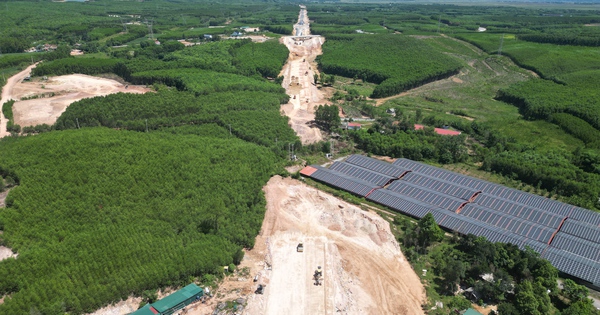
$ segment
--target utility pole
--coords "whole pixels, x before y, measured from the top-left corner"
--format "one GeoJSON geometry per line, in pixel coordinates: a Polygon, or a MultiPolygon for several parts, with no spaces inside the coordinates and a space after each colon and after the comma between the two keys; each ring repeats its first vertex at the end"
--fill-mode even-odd
{"type": "Polygon", "coordinates": [[[232,135],[232,133],[231,124],[228,124],[229,128],[230,135],[232,135]]]}
{"type": "Polygon", "coordinates": [[[500,45],[498,52],[498,56],[501,56],[503,44],[504,36],[504,34],[502,34],[500,45]]]}
{"type": "Polygon", "coordinates": [[[146,134],[148,131],[148,121],[149,120],[145,119],[146,130],[146,134]]]}
{"type": "Polygon", "coordinates": [[[441,16],[440,14],[439,16],[437,28],[437,32],[439,35],[440,30],[441,16]]]}
{"type": "Polygon", "coordinates": [[[77,128],[80,129],[80,124],[79,126],[78,118],[76,118],[76,120],[77,128]]]}

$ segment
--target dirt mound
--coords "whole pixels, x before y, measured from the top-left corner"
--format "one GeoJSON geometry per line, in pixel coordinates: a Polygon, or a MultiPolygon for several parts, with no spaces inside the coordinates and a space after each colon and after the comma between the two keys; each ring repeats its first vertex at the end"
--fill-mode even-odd
{"type": "Polygon", "coordinates": [[[425,298],[424,289],[418,277],[403,256],[396,241],[390,231],[388,223],[375,214],[367,212],[325,193],[319,191],[296,180],[276,176],[271,179],[264,189],[267,199],[267,210],[261,232],[257,238],[255,248],[248,253],[248,259],[257,258],[257,266],[262,266],[261,283],[266,284],[265,295],[250,295],[244,314],[333,314],[339,312],[346,314],[422,314],[421,303],[425,298]],[[318,265],[323,267],[323,286],[315,286],[312,276],[318,265]],[[296,247],[301,241],[304,245],[304,253],[296,252],[296,247]]]}

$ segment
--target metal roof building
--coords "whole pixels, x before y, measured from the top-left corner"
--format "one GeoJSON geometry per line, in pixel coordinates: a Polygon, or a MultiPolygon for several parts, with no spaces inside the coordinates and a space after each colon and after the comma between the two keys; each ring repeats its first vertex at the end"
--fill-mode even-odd
{"type": "Polygon", "coordinates": [[[147,304],[135,312],[134,312],[129,315],[170,315],[195,301],[200,299],[203,295],[203,290],[195,284],[191,284],[164,298],[151,304],[147,304]]]}
{"type": "Polygon", "coordinates": [[[439,226],[461,233],[485,237],[492,242],[512,243],[523,249],[527,246],[535,250],[562,272],[586,281],[592,286],[600,289],[600,213],[578,207],[446,170],[406,159],[398,159],[392,164],[359,155],[352,155],[343,162],[335,162],[330,169],[315,165],[308,166],[299,173],[350,192],[416,218],[420,218],[431,212],[439,226]]]}

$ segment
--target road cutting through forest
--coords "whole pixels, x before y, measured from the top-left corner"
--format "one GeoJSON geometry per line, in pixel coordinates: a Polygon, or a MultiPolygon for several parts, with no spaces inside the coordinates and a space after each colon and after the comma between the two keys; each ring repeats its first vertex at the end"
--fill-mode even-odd
{"type": "Polygon", "coordinates": [[[290,98],[289,102],[282,106],[282,110],[286,116],[290,118],[290,126],[300,138],[303,144],[307,144],[321,141],[323,137],[320,130],[314,125],[315,107],[327,103],[324,93],[318,89],[314,81],[314,74],[318,74],[317,65],[315,60],[318,55],[322,54],[321,46],[325,39],[319,36],[310,36],[309,19],[304,8],[300,11],[298,23],[294,25],[294,36],[286,36],[281,38],[280,42],[286,45],[290,52],[288,60],[279,75],[284,77],[282,85],[285,89],[290,98]]]}

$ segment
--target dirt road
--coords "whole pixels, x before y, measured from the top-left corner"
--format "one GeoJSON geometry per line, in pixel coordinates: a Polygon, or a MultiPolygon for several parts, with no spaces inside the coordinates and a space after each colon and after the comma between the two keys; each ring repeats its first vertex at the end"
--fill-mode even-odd
{"type": "Polygon", "coordinates": [[[255,259],[261,270],[261,283],[266,284],[265,295],[250,295],[244,314],[252,315],[265,314],[360,314],[423,314],[421,303],[425,298],[424,289],[418,277],[403,256],[396,241],[390,231],[388,223],[375,214],[367,212],[325,193],[319,191],[296,180],[274,176],[264,188],[267,199],[267,210],[260,234],[257,238],[255,248],[247,254],[247,259],[255,259]],[[323,266],[323,286],[315,286],[311,278],[317,266],[323,266]],[[304,253],[295,252],[298,242],[304,243],[304,253]]]}
{"type": "MultiPolygon", "coordinates": [[[[12,99],[16,99],[12,94],[15,85],[19,84],[25,77],[30,75],[31,70],[37,65],[37,63],[30,66],[8,79],[6,84],[2,89],[2,93],[0,103],[0,108],[5,102],[6,102],[12,99]]],[[[1,107],[0,110],[0,138],[4,137],[10,135],[6,130],[7,121],[2,112],[1,107]]]]}
{"type": "Polygon", "coordinates": [[[303,34],[304,38],[292,36],[283,37],[279,40],[288,47],[290,52],[289,57],[280,74],[284,77],[282,85],[290,97],[290,101],[281,107],[283,111],[290,119],[290,125],[300,138],[303,144],[318,142],[323,139],[321,132],[317,127],[309,125],[314,119],[314,107],[323,104],[328,103],[323,94],[314,84],[313,74],[317,73],[317,65],[314,59],[322,53],[321,46],[325,39],[321,37],[310,37],[309,20],[304,8],[299,15],[299,22],[294,25],[294,31],[303,34]]]}

